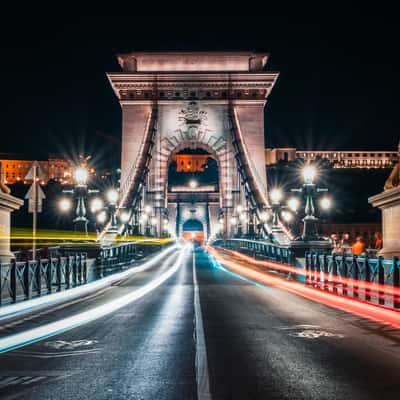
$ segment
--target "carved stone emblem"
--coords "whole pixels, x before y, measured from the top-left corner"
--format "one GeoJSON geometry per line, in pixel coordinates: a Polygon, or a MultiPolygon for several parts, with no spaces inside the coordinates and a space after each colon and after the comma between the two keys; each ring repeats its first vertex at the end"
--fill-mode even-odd
{"type": "Polygon", "coordinates": [[[199,125],[203,123],[207,120],[207,112],[203,110],[200,110],[198,104],[195,102],[190,102],[187,108],[180,111],[178,115],[178,120],[183,123],[187,125],[199,125]]]}

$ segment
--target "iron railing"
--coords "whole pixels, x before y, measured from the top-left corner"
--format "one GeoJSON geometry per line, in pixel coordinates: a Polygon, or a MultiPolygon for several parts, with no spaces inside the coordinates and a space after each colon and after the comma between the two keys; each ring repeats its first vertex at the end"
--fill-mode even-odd
{"type": "Polygon", "coordinates": [[[43,259],[32,261],[14,261],[7,263],[0,264],[0,306],[6,303],[15,302],[53,293],[87,283],[87,258],[85,254],[76,254],[78,255],[43,259]]]}
{"type": "Polygon", "coordinates": [[[322,290],[327,290],[339,295],[349,296],[384,305],[400,308],[400,260],[395,257],[390,260],[386,260],[381,257],[373,257],[365,256],[359,257],[351,255],[330,255],[325,253],[309,252],[305,253],[305,266],[298,263],[294,251],[289,247],[261,241],[244,239],[218,239],[212,244],[215,246],[238,251],[258,259],[266,259],[289,265],[297,266],[298,272],[289,275],[293,278],[322,290]]]}
{"type": "Polygon", "coordinates": [[[237,238],[238,239],[218,239],[213,242],[213,246],[224,247],[228,249],[234,250],[251,255],[256,258],[276,261],[282,263],[294,265],[296,260],[293,251],[289,247],[268,242],[237,238]]]}
{"type": "Polygon", "coordinates": [[[390,260],[385,260],[381,257],[375,258],[370,258],[366,256],[359,257],[351,255],[330,255],[314,253],[306,253],[305,263],[306,275],[306,282],[322,289],[331,291],[338,294],[349,295],[358,298],[363,298],[367,301],[376,301],[382,305],[392,302],[394,308],[400,308],[400,297],[399,293],[400,281],[400,263],[399,259],[395,257],[390,260]],[[372,283],[372,285],[360,285],[360,282],[372,283]],[[385,286],[394,288],[391,291],[385,290],[385,286]]]}
{"type": "Polygon", "coordinates": [[[163,245],[152,243],[147,240],[117,244],[91,249],[89,253],[77,253],[68,248],[61,249],[65,255],[61,256],[45,258],[35,261],[15,261],[0,264],[0,305],[26,300],[83,285],[89,282],[133,266],[134,261],[141,259],[161,249],[169,243],[163,245]],[[88,256],[93,257],[90,269],[88,256]]]}

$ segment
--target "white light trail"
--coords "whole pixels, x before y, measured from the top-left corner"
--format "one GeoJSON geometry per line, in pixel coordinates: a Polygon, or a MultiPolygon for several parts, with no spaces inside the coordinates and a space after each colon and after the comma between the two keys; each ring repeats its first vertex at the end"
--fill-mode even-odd
{"type": "MultiPolygon", "coordinates": [[[[168,254],[177,249],[178,245],[175,244],[139,266],[131,268],[125,271],[111,275],[101,279],[73,288],[34,299],[0,308],[0,319],[11,317],[21,312],[25,313],[30,312],[42,306],[48,306],[74,299],[75,298],[84,296],[101,289],[107,287],[116,282],[126,278],[136,273],[141,272],[153,266],[158,262],[164,259],[168,254]]],[[[150,239],[147,240],[139,241],[140,242],[150,241],[150,239]]]]}
{"type": "MultiPolygon", "coordinates": [[[[7,352],[59,334],[88,323],[112,313],[125,306],[139,299],[155,289],[172,276],[179,268],[183,264],[184,258],[190,246],[186,245],[180,252],[176,262],[171,267],[156,278],[142,287],[119,298],[81,313],[27,331],[0,339],[0,353],[7,352]]],[[[163,265],[165,265],[173,255],[164,261],[163,265]]]]}

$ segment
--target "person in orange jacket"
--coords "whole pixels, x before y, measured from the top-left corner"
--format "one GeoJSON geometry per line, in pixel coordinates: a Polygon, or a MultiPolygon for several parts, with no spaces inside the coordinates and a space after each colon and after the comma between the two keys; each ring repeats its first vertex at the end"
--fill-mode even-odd
{"type": "Polygon", "coordinates": [[[366,246],[363,240],[362,236],[358,236],[356,239],[355,243],[352,246],[352,253],[357,256],[361,256],[365,251],[365,248],[366,246]]]}

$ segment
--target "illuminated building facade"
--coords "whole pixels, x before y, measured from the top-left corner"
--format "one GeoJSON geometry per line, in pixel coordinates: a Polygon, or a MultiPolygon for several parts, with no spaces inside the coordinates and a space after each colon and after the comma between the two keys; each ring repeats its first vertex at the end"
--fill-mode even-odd
{"type": "Polygon", "coordinates": [[[361,168],[365,169],[378,168],[391,168],[398,162],[399,152],[391,150],[389,151],[358,151],[351,150],[341,151],[334,150],[330,151],[310,150],[307,151],[294,148],[277,148],[273,149],[265,149],[265,158],[267,166],[276,164],[281,161],[293,161],[297,159],[301,159],[307,162],[321,159],[329,161],[333,168],[361,168]]]}
{"type": "Polygon", "coordinates": [[[179,172],[203,172],[208,159],[213,157],[209,154],[176,154],[174,158],[177,166],[176,171],[179,172]]]}
{"type": "MultiPolygon", "coordinates": [[[[38,161],[39,166],[44,177],[40,182],[42,184],[47,184],[49,180],[53,180],[63,184],[72,184],[72,175],[74,164],[68,160],[57,158],[50,158],[46,161],[38,161]]],[[[13,184],[17,182],[23,182],[24,184],[28,184],[32,183],[32,180],[26,180],[25,177],[31,168],[34,161],[33,160],[11,159],[0,159],[3,168],[4,182],[7,184],[13,184]]]]}

